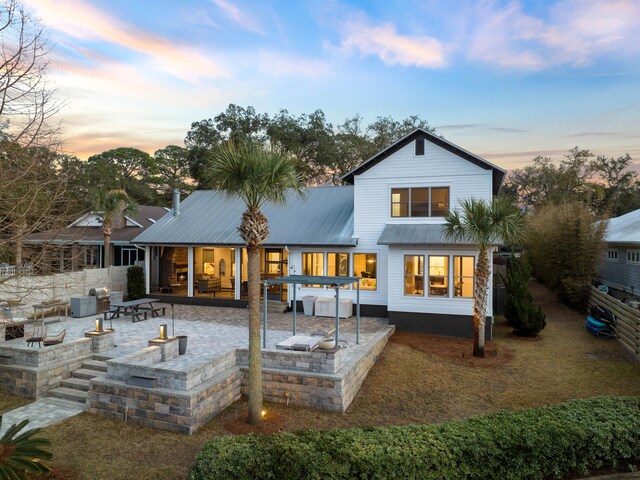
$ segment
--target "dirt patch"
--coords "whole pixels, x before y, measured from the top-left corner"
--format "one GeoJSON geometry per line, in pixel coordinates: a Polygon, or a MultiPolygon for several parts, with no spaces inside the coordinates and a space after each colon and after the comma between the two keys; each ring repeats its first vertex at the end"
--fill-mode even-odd
{"type": "Polygon", "coordinates": [[[461,365],[483,367],[493,367],[506,365],[513,359],[514,353],[513,349],[505,346],[499,346],[494,342],[487,342],[485,346],[485,358],[477,358],[472,355],[473,351],[473,340],[467,339],[460,339],[410,332],[396,332],[390,342],[398,343],[456,364],[461,365]]]}

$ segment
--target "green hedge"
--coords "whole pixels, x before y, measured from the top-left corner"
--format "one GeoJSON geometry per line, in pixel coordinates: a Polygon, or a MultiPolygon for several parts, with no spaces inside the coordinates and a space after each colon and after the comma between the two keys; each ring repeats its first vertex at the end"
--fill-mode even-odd
{"type": "Polygon", "coordinates": [[[130,266],[127,270],[127,294],[128,300],[135,300],[140,299],[145,297],[145,282],[144,269],[139,266],[130,266]]]}
{"type": "Polygon", "coordinates": [[[190,480],[325,479],[533,479],[560,478],[569,473],[587,474],[589,470],[602,468],[625,469],[640,459],[640,397],[600,397],[587,400],[578,400],[544,408],[505,412],[435,425],[360,428],[323,431],[306,431],[275,435],[220,436],[205,444],[195,461],[190,474],[190,480]]]}

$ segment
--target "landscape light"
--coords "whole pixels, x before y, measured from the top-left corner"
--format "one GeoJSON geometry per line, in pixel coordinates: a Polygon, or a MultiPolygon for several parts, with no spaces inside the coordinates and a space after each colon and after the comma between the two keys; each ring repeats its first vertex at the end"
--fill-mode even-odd
{"type": "Polygon", "coordinates": [[[160,327],[160,339],[165,340],[168,338],[167,335],[167,324],[161,324],[160,327]]]}
{"type": "Polygon", "coordinates": [[[103,324],[103,318],[99,317],[97,318],[96,319],[96,332],[102,332],[104,331],[103,324]]]}

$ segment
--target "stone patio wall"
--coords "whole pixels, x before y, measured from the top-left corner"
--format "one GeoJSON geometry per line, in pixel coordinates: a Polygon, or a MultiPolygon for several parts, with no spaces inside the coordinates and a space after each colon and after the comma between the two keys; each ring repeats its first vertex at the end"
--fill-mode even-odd
{"type": "MultiPolygon", "coordinates": [[[[269,368],[301,371],[308,372],[335,373],[342,367],[343,361],[343,350],[337,349],[324,351],[316,349],[314,352],[308,352],[288,350],[268,351],[262,351],[262,360],[263,368],[269,369],[269,368]]],[[[238,365],[247,366],[249,356],[248,349],[236,349],[238,365]]]]}
{"type": "Polygon", "coordinates": [[[79,339],[71,342],[42,348],[21,346],[0,345],[0,357],[9,364],[0,364],[0,384],[5,392],[32,398],[42,398],[50,390],[59,386],[62,380],[70,377],[72,372],[81,367],[82,362],[92,357],[91,339],[79,339]]]}

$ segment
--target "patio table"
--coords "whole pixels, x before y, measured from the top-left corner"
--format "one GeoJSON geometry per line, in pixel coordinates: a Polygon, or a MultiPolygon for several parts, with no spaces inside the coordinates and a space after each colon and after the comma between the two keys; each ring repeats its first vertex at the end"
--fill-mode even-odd
{"type": "Polygon", "coordinates": [[[132,317],[132,321],[135,322],[147,319],[147,314],[150,310],[152,318],[160,316],[160,312],[165,313],[164,307],[160,308],[154,306],[155,303],[160,302],[160,299],[148,298],[143,298],[141,299],[124,302],[111,303],[109,310],[104,312],[104,319],[109,320],[120,317],[120,315],[129,315],[132,317]]]}

